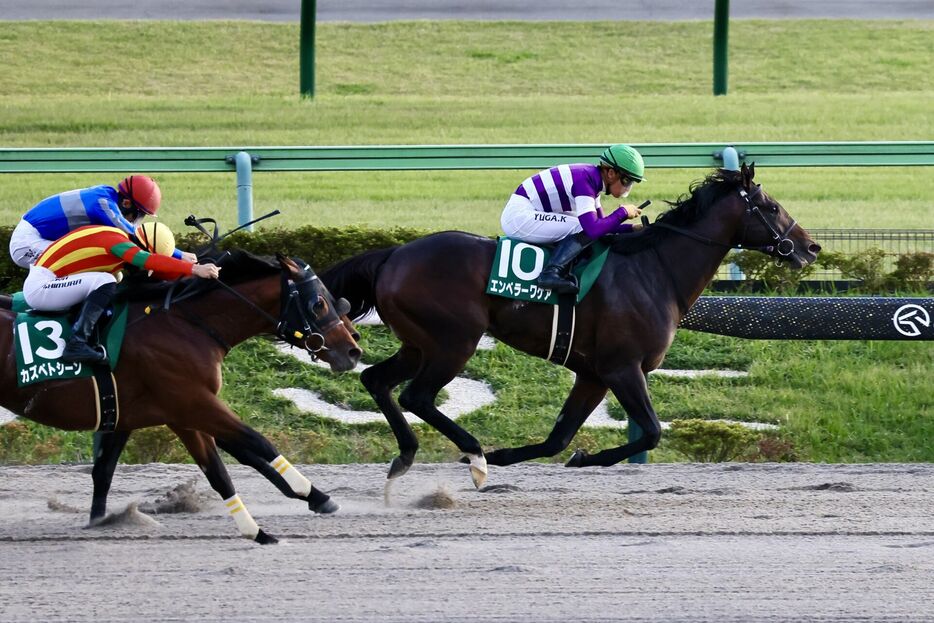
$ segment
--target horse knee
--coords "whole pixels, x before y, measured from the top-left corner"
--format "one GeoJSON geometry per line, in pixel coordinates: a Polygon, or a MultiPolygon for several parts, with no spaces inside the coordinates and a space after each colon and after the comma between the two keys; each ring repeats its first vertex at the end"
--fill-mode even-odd
{"type": "Polygon", "coordinates": [[[378,381],[378,376],[373,367],[371,367],[364,370],[360,373],[360,381],[368,391],[372,394],[379,392],[382,384],[378,381]]]}
{"type": "Polygon", "coordinates": [[[644,431],[642,439],[647,445],[646,450],[650,450],[655,449],[658,445],[660,441],[661,437],[661,431],[660,427],[650,431],[644,431]]]}
{"type": "MultiPolygon", "coordinates": [[[[422,410],[421,408],[426,402],[424,394],[412,391],[410,386],[400,393],[398,400],[400,406],[413,413],[417,413],[422,410]]],[[[433,405],[433,400],[429,400],[427,403],[433,405]]]]}
{"type": "Polygon", "coordinates": [[[542,443],[542,449],[546,456],[554,456],[566,449],[570,444],[573,437],[573,433],[568,435],[563,435],[558,437],[550,436],[542,443]]]}

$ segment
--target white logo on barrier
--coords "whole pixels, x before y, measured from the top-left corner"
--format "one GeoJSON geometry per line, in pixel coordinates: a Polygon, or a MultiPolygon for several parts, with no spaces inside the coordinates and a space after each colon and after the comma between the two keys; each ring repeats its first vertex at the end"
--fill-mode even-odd
{"type": "Polygon", "coordinates": [[[899,333],[908,337],[916,337],[921,335],[921,328],[917,325],[921,325],[926,328],[931,326],[931,320],[928,311],[924,308],[915,304],[906,304],[897,309],[893,316],[893,323],[895,328],[899,333]]]}

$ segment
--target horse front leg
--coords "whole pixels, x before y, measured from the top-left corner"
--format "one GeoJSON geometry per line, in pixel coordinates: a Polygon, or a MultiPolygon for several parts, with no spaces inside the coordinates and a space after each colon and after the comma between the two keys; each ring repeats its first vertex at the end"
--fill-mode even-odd
{"type": "Polygon", "coordinates": [[[374,400],[386,419],[397,441],[399,448],[399,455],[392,460],[387,477],[392,480],[405,474],[412,465],[418,448],[418,441],[412,429],[406,420],[400,408],[392,397],[392,390],[404,381],[412,378],[417,370],[420,358],[418,351],[404,347],[391,357],[364,370],[360,376],[361,381],[374,400]]]}
{"type": "Polygon", "coordinates": [[[661,426],[651,404],[648,393],[647,380],[640,367],[636,366],[612,375],[602,377],[623,407],[630,419],[642,429],[643,435],[637,440],[616,448],[607,449],[591,455],[582,450],[576,451],[565,465],[571,467],[602,466],[611,466],[639,453],[653,449],[657,446],[661,436],[661,426]]]}
{"type": "Polygon", "coordinates": [[[310,481],[303,475],[262,435],[244,424],[242,430],[230,435],[225,435],[216,439],[218,446],[242,464],[252,467],[264,476],[287,497],[307,502],[309,509],[318,514],[330,514],[339,510],[339,506],[326,494],[314,487],[310,481]]]}
{"type": "Polygon", "coordinates": [[[559,414],[552,430],[544,442],[513,448],[499,449],[485,454],[489,464],[503,466],[538,458],[554,456],[566,449],[575,435],[587,418],[605,397],[607,390],[606,386],[594,377],[579,373],[576,378],[575,383],[559,414]]]}
{"type": "Polygon", "coordinates": [[[219,455],[213,438],[209,435],[199,431],[174,427],[171,428],[183,443],[213,488],[222,498],[229,513],[234,520],[242,536],[255,541],[260,544],[276,544],[278,539],[262,531],[236,492],[225,466],[219,455]]]}
{"type": "Polygon", "coordinates": [[[462,369],[470,355],[463,358],[450,356],[446,358],[430,359],[424,355],[420,370],[399,396],[399,404],[433,427],[455,444],[460,451],[464,452],[469,462],[472,479],[476,488],[482,487],[487,477],[487,462],[479,441],[469,433],[437,409],[434,404],[438,394],[462,369]]]}
{"type": "Polygon", "coordinates": [[[117,463],[130,435],[130,431],[116,431],[108,433],[95,433],[95,447],[94,462],[92,472],[93,492],[89,523],[92,526],[105,517],[107,499],[117,463]]]}

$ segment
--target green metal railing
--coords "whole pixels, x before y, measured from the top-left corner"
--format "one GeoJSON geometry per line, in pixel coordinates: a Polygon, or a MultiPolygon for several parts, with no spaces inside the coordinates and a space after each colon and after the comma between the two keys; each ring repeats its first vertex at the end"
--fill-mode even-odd
{"type": "MultiPolygon", "coordinates": [[[[595,160],[606,144],[561,144],[557,145],[455,145],[288,147],[73,148],[0,148],[0,173],[123,172],[219,172],[235,170],[235,155],[244,150],[251,156],[254,171],[304,171],[526,169],[544,168],[564,163],[595,160]]],[[[764,143],[734,143],[741,160],[763,166],[891,166],[934,165],[934,142],[908,141],[904,142],[764,143]]],[[[723,143],[634,144],[642,154],[648,168],[709,168],[722,165],[723,143]]]]}

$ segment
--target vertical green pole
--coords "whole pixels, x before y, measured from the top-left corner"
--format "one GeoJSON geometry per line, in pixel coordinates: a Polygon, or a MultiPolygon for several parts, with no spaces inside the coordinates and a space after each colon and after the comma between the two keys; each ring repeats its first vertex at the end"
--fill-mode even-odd
{"type": "Polygon", "coordinates": [[[301,96],[310,98],[315,96],[315,38],[316,16],[316,0],[302,0],[300,24],[300,88],[301,96]]]}
{"type": "Polygon", "coordinates": [[[713,95],[723,95],[727,94],[728,74],[728,36],[729,14],[729,0],[716,0],[714,22],[713,79],[713,95]]]}
{"type": "MultiPolygon", "coordinates": [[[[643,435],[643,430],[631,417],[628,420],[627,432],[628,442],[631,443],[638,441],[643,435]]],[[[628,458],[628,463],[644,464],[648,462],[648,452],[643,451],[628,458]]],[[[646,385],[648,384],[648,377],[646,374],[644,378],[646,385]]]]}
{"type": "MultiPolygon", "coordinates": [[[[628,421],[628,425],[627,429],[628,433],[628,441],[631,442],[638,441],[642,436],[643,432],[640,426],[635,421],[630,418],[628,421]]],[[[632,456],[628,460],[629,463],[644,464],[648,461],[648,452],[641,452],[632,456]]]]}

